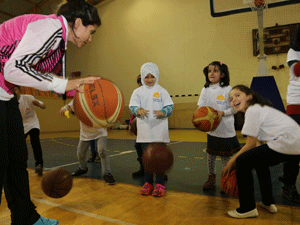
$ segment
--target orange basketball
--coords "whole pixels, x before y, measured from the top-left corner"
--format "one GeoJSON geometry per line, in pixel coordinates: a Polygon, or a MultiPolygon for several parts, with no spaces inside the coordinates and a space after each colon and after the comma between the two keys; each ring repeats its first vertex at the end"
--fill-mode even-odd
{"type": "Polygon", "coordinates": [[[235,198],[239,198],[239,194],[237,182],[236,175],[236,170],[232,170],[231,172],[226,174],[227,175],[221,175],[221,187],[224,192],[229,196],[235,198]]]}
{"type": "Polygon", "coordinates": [[[199,130],[205,132],[212,131],[216,129],[219,124],[218,118],[218,114],[216,110],[211,107],[207,106],[204,106],[199,108],[194,112],[192,121],[195,127],[199,130]]]}
{"type": "Polygon", "coordinates": [[[73,103],[75,114],[81,122],[89,126],[97,128],[103,128],[112,126],[118,121],[122,114],[124,107],[124,99],[123,95],[117,86],[112,82],[108,80],[104,79],[99,79],[94,82],[94,84],[85,84],[83,93],[76,92],[73,103]]]}
{"type": "Polygon", "coordinates": [[[143,153],[142,159],[143,165],[146,170],[151,173],[152,172],[156,174],[163,174],[171,168],[173,164],[174,159],[173,154],[169,147],[164,143],[152,143],[147,145],[144,152],[143,153]]]}
{"type": "Polygon", "coordinates": [[[73,183],[73,178],[70,172],[60,167],[53,170],[46,172],[43,177],[41,181],[41,183],[42,189],[47,196],[54,198],[59,198],[63,197],[69,193],[72,187],[73,183]]]}

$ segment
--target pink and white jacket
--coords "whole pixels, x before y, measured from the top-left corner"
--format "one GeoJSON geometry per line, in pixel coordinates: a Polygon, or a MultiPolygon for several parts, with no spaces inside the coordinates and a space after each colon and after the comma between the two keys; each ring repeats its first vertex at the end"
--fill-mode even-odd
{"type": "Polygon", "coordinates": [[[51,72],[61,59],[63,63],[62,73],[65,78],[65,69],[64,65],[65,55],[65,51],[67,47],[67,38],[68,28],[66,19],[62,16],[50,15],[45,15],[29,14],[16,17],[1,24],[0,27],[0,100],[8,100],[13,97],[14,89],[14,84],[21,86],[32,87],[44,91],[54,91],[58,93],[64,93],[68,80],[59,78],[51,72]]]}

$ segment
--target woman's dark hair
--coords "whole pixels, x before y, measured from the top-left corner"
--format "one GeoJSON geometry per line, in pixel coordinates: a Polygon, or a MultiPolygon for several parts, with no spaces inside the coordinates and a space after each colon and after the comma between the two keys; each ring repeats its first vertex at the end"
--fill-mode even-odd
{"type": "Polygon", "coordinates": [[[250,94],[254,97],[252,99],[248,101],[250,105],[259,104],[262,106],[266,105],[269,106],[273,107],[273,103],[269,100],[270,99],[264,98],[259,94],[254,91],[248,87],[244,85],[237,85],[233,87],[232,90],[234,89],[238,89],[239,90],[247,95],[251,95],[250,94]]]}
{"type": "Polygon", "coordinates": [[[101,25],[101,21],[99,15],[98,16],[98,11],[96,7],[88,3],[83,0],[67,0],[67,3],[61,5],[58,10],[57,12],[57,16],[61,16],[61,15],[65,17],[72,29],[74,28],[75,20],[79,17],[82,21],[83,26],[94,25],[100,26],[101,25]]]}
{"type": "Polygon", "coordinates": [[[224,74],[224,76],[225,77],[221,78],[220,85],[222,87],[228,86],[230,82],[229,73],[229,71],[227,65],[221,62],[217,61],[212,61],[208,66],[203,69],[203,72],[206,78],[206,82],[204,86],[205,88],[210,87],[208,86],[212,83],[209,81],[208,74],[208,69],[210,65],[217,66],[219,67],[221,74],[224,74]]]}

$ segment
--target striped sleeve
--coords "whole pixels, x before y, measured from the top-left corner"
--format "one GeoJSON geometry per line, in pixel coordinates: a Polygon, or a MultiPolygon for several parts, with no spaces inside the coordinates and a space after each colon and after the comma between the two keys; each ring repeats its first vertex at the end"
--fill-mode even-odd
{"type": "Polygon", "coordinates": [[[164,109],[160,110],[165,114],[165,117],[168,117],[172,114],[174,105],[168,105],[162,108],[164,109]]]}
{"type": "Polygon", "coordinates": [[[138,111],[139,107],[137,106],[131,106],[129,107],[132,114],[136,116],[137,116],[138,111]]]}
{"type": "MultiPolygon", "coordinates": [[[[61,23],[58,19],[46,18],[47,19],[42,19],[32,22],[28,25],[24,34],[21,40],[10,58],[6,63],[4,69],[4,75],[6,80],[13,84],[35,88],[44,91],[54,91],[60,93],[64,93],[66,88],[67,80],[57,78],[49,71],[44,71],[40,72],[35,69],[35,67],[39,61],[44,59],[50,56],[51,52],[58,48],[62,39],[62,27],[61,23]]],[[[52,65],[50,60],[48,63],[52,65]]]]}

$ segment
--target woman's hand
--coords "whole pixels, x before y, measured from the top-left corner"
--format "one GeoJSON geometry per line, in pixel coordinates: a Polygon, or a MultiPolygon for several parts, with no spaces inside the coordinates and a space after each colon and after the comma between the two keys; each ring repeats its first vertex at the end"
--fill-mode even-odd
{"type": "Polygon", "coordinates": [[[90,76],[92,77],[88,77],[76,79],[68,80],[65,91],[78,90],[79,92],[83,92],[84,90],[83,91],[83,86],[81,85],[86,84],[92,84],[97,80],[102,78],[100,77],[90,76]]]}

